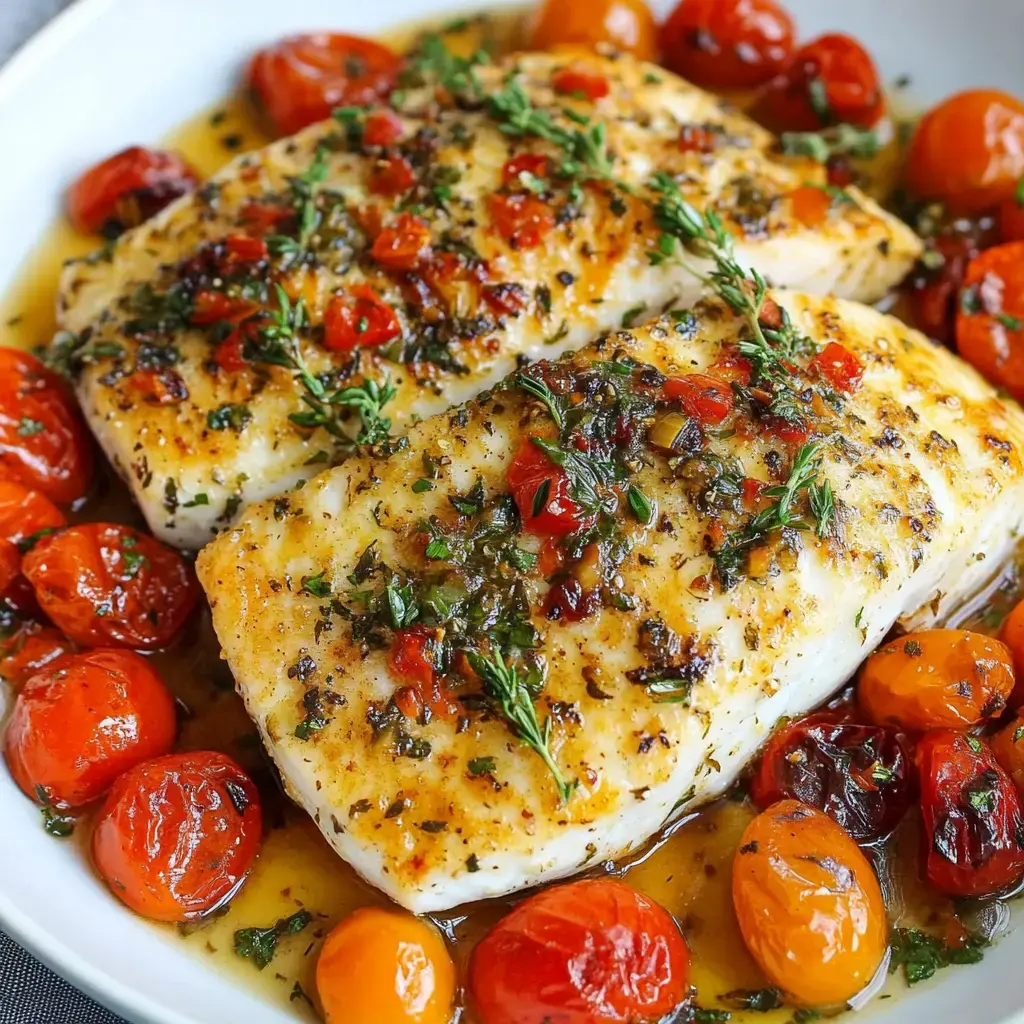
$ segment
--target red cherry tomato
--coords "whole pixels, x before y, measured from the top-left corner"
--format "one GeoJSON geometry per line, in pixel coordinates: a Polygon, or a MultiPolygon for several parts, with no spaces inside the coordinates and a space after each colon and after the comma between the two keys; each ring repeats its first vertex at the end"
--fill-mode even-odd
{"type": "Polygon", "coordinates": [[[74,526],[41,539],[23,559],[23,571],[33,586],[41,607],[57,626],[76,643],[85,646],[112,645],[148,650],[167,646],[188,618],[199,596],[194,574],[177,552],[149,536],[116,524],[91,523],[74,526]]]}
{"type": "Polygon", "coordinates": [[[851,721],[844,710],[821,712],[784,726],[772,736],[762,755],[751,784],[751,795],[762,811],[782,799],[794,799],[823,811],[847,831],[856,842],[872,842],[891,833],[909,807],[912,778],[909,748],[903,737],[892,729],[851,721]]]}
{"type": "Polygon", "coordinates": [[[907,153],[905,178],[908,189],[918,198],[942,200],[955,215],[970,215],[985,212],[1012,197],[1024,172],[1024,103],[1009,94],[989,89],[976,89],[956,94],[938,105],[920,120],[907,153]]]}
{"type": "Polygon", "coordinates": [[[403,124],[397,115],[386,109],[379,109],[368,114],[364,126],[362,139],[364,146],[374,146],[387,147],[398,141],[403,133],[403,124]]]}
{"type": "Polygon", "coordinates": [[[830,342],[811,360],[811,368],[835,390],[844,393],[851,393],[859,388],[863,376],[864,368],[858,357],[837,342],[830,342]]]}
{"type": "Polygon", "coordinates": [[[557,93],[585,99],[594,102],[608,95],[610,91],[610,84],[605,76],[582,67],[574,67],[570,66],[556,70],[552,76],[552,86],[557,93]]]}
{"type": "Polygon", "coordinates": [[[556,224],[553,210],[537,196],[517,192],[510,195],[492,195],[489,199],[490,215],[499,234],[513,249],[528,249],[538,247],[556,224]]]}
{"type": "Polygon", "coordinates": [[[15,632],[0,644],[0,679],[4,679],[13,687],[18,688],[29,678],[45,668],[59,657],[72,651],[74,646],[56,629],[33,622],[25,622],[15,632]]]}
{"type": "Polygon", "coordinates": [[[941,891],[951,896],[985,897],[1014,888],[1024,876],[1024,815],[1014,784],[998,763],[986,741],[953,730],[941,729],[926,733],[918,743],[916,757],[920,781],[923,827],[922,845],[927,881],[941,891]]]}
{"type": "Polygon", "coordinates": [[[507,481],[522,518],[524,529],[541,536],[562,537],[579,529],[590,523],[590,518],[570,495],[568,478],[564,470],[551,461],[545,453],[528,438],[522,443],[507,472],[507,481]]]}
{"type": "Polygon", "coordinates": [[[774,0],[681,0],[661,28],[661,45],[664,65],[696,85],[713,90],[736,90],[756,88],[766,82],[783,69],[795,46],[794,24],[788,13],[774,0]]]}
{"type": "Polygon", "coordinates": [[[182,158],[173,153],[135,146],[127,149],[90,168],[74,183],[67,196],[67,212],[72,224],[77,230],[88,233],[99,233],[113,237],[153,216],[175,199],[195,189],[199,183],[199,176],[182,158]]]}
{"type": "Polygon", "coordinates": [[[6,592],[19,577],[21,561],[21,554],[16,544],[10,541],[0,538],[0,599],[6,598],[6,592]]]}
{"type": "Polygon", "coordinates": [[[262,817],[258,792],[250,779],[229,757],[212,751],[167,755],[136,766],[118,778],[101,809],[93,834],[92,851],[97,869],[115,895],[138,914],[157,921],[178,922],[201,918],[225,903],[237,892],[252,868],[261,844],[262,817]]]}
{"type": "Polygon", "coordinates": [[[401,66],[400,58],[389,48],[371,40],[355,36],[332,33],[315,33],[287,38],[255,54],[248,70],[248,84],[257,100],[283,135],[292,134],[312,123],[328,118],[335,107],[374,105],[394,88],[401,66]]]}
{"type": "Polygon", "coordinates": [[[15,481],[0,478],[0,537],[18,545],[33,544],[47,532],[52,532],[66,525],[64,514],[44,495],[15,481]]]}
{"type": "Polygon", "coordinates": [[[987,250],[970,262],[964,279],[956,325],[956,342],[959,353],[993,383],[1004,388],[1019,400],[1024,399],[1024,242],[1011,242],[987,250]]]}
{"type": "MultiPolygon", "coordinates": [[[[1014,195],[1000,203],[998,218],[1000,237],[1003,242],[1016,241],[1024,241],[1024,186],[1019,182],[1014,195]]],[[[1023,177],[1020,182],[1024,182],[1023,177]]]]}
{"type": "Polygon", "coordinates": [[[331,351],[351,351],[358,347],[372,347],[389,341],[401,334],[401,325],[395,310],[380,298],[374,289],[367,285],[354,285],[347,295],[336,295],[330,302],[324,314],[324,346],[331,351]]]}
{"type": "Polygon", "coordinates": [[[868,52],[852,37],[840,34],[826,34],[800,48],[786,68],[767,85],[753,110],[754,117],[773,131],[814,131],[832,123],[847,123],[866,128],[873,127],[885,113],[885,103],[876,66],[868,52]]]}
{"type": "Polygon", "coordinates": [[[706,425],[717,425],[723,422],[732,412],[735,406],[735,399],[730,385],[724,380],[705,374],[690,374],[679,378],[668,378],[662,387],[662,398],[667,401],[680,401],[685,412],[706,425]]]}
{"type": "Polygon", "coordinates": [[[410,162],[403,156],[396,154],[383,158],[371,174],[369,185],[371,192],[384,196],[393,197],[400,195],[413,187],[416,183],[416,174],[410,162]]]}
{"type": "Polygon", "coordinates": [[[63,381],[29,353],[9,348],[0,348],[0,470],[40,492],[59,505],[70,504],[85,494],[92,473],[92,450],[82,421],[63,381]]]}
{"type": "Polygon", "coordinates": [[[174,744],[176,725],[174,700],[155,671],[145,659],[130,651],[101,649],[62,656],[26,681],[16,700],[5,736],[5,756],[12,776],[26,795],[55,807],[72,808],[87,805],[104,795],[118,776],[140,762],[168,753],[174,744]]]}
{"type": "Polygon", "coordinates": [[[383,267],[390,270],[403,271],[413,270],[429,255],[431,235],[429,225],[421,219],[411,214],[402,213],[392,226],[384,228],[374,241],[371,251],[373,258],[383,267]]]}
{"type": "Polygon", "coordinates": [[[676,1008],[688,993],[689,952],[677,925],[665,910],[623,882],[598,878],[557,886],[540,892],[519,904],[485,936],[473,952],[469,970],[469,990],[483,1024],[643,1024],[660,1020],[676,1008]]]}

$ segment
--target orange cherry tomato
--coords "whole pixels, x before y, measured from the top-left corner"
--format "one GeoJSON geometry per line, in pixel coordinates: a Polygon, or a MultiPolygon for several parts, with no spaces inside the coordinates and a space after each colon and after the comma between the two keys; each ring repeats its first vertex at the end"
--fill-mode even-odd
{"type": "Polygon", "coordinates": [[[801,186],[789,194],[789,198],[793,217],[806,227],[813,229],[821,227],[828,219],[832,206],[832,200],[829,194],[824,189],[811,186],[801,186]]]}
{"type": "Polygon", "coordinates": [[[942,200],[955,215],[972,215],[992,209],[1004,200],[1012,198],[1024,171],[1024,103],[1009,94],[989,89],[977,89],[955,94],[921,118],[907,153],[905,178],[908,189],[919,198],[942,200]]]}
{"type": "Polygon", "coordinates": [[[517,192],[510,195],[497,194],[489,197],[489,206],[492,219],[498,232],[513,249],[528,249],[538,247],[555,225],[555,218],[551,207],[537,196],[517,192]]]}
{"type": "Polygon", "coordinates": [[[529,438],[522,443],[507,472],[507,482],[520,513],[525,530],[545,537],[562,537],[587,525],[593,520],[570,495],[569,480],[564,470],[558,466],[529,438]]]}
{"type": "Polygon", "coordinates": [[[150,650],[167,646],[188,618],[198,598],[198,587],[192,571],[177,552],[153,538],[117,524],[91,523],[74,526],[41,539],[24,557],[22,566],[45,613],[68,637],[81,646],[111,645],[150,650]]]}
{"type": "Polygon", "coordinates": [[[936,729],[925,734],[918,743],[916,757],[921,793],[922,841],[925,875],[930,884],[947,895],[982,898],[1014,889],[1024,876],[1024,813],[1015,787],[984,740],[950,729],[936,729]]]}
{"type": "Polygon", "coordinates": [[[556,70],[552,76],[552,86],[557,93],[584,99],[594,102],[608,95],[610,91],[610,84],[605,76],[582,67],[576,67],[571,66],[556,70]]]}
{"type": "Polygon", "coordinates": [[[18,688],[29,678],[46,667],[59,657],[72,651],[74,646],[56,629],[33,622],[25,622],[10,636],[0,644],[0,679],[4,679],[12,686],[18,688]]]}
{"type": "Polygon", "coordinates": [[[137,226],[176,199],[195,189],[200,182],[197,174],[178,154],[135,146],[127,149],[92,167],[79,177],[68,193],[66,202],[68,216],[76,230],[88,233],[101,233],[109,237],[115,237],[127,229],[137,226]]]}
{"type": "Polygon", "coordinates": [[[483,1024],[642,1024],[658,1021],[674,1010],[688,994],[689,950],[675,922],[664,909],[625,883],[611,879],[593,879],[552,887],[522,901],[491,930],[474,949],[470,963],[468,989],[483,1024]]]}
{"type": "Polygon", "coordinates": [[[765,87],[752,112],[754,117],[773,131],[814,131],[833,123],[847,123],[866,128],[872,128],[885,113],[885,102],[877,69],[869,53],[851,36],[835,33],[824,35],[801,47],[784,70],[765,87]]]}
{"type": "Polygon", "coordinates": [[[373,288],[367,285],[354,285],[347,295],[337,295],[332,298],[324,314],[324,346],[331,351],[351,351],[358,347],[372,347],[389,341],[401,334],[401,325],[396,312],[389,304],[383,301],[373,288]]]}
{"type": "Polygon", "coordinates": [[[663,383],[661,395],[662,399],[670,402],[679,401],[686,414],[707,425],[719,425],[731,414],[735,406],[735,399],[730,385],[724,380],[705,374],[694,373],[677,378],[670,378],[663,383]]]}
{"type": "Polygon", "coordinates": [[[394,88],[401,66],[401,58],[386,46],[366,38],[334,33],[314,33],[287,38],[257,53],[251,61],[247,75],[248,85],[256,99],[282,134],[292,134],[312,123],[328,118],[335,107],[374,105],[394,88]]]}
{"type": "Polygon", "coordinates": [[[983,634],[953,629],[933,629],[910,633],[885,645],[869,657],[862,668],[857,687],[857,701],[874,722],[880,725],[893,725],[910,731],[969,727],[998,714],[1005,708],[1014,684],[1014,675],[1010,650],[1001,642],[983,634]]]}
{"type": "Polygon", "coordinates": [[[402,213],[392,226],[384,228],[374,241],[371,251],[373,258],[383,267],[390,270],[403,271],[413,270],[429,255],[431,235],[429,225],[420,218],[408,213],[402,213]]]}
{"type": "Polygon", "coordinates": [[[377,194],[392,197],[398,196],[412,188],[416,183],[416,174],[410,162],[403,156],[395,154],[383,158],[376,167],[371,175],[369,183],[370,191],[377,194]]]}
{"type": "Polygon", "coordinates": [[[1024,793],[1024,718],[1019,715],[990,738],[991,750],[1000,766],[1011,778],[1019,793],[1024,793]]]}
{"type": "Polygon", "coordinates": [[[956,342],[959,353],[995,385],[1002,387],[1019,400],[1024,399],[1024,261],[1024,242],[1010,242],[985,251],[970,262],[965,275],[956,322],[956,342]]]}
{"type": "Polygon", "coordinates": [[[52,501],[60,505],[70,504],[85,494],[92,473],[92,451],[85,428],[75,405],[63,381],[29,353],[11,348],[0,348],[0,471],[41,492],[52,501]]]}
{"type": "Polygon", "coordinates": [[[454,965],[439,932],[429,922],[400,911],[363,907],[348,915],[327,935],[317,963],[316,986],[327,1024],[449,1024],[455,995],[456,977],[454,965]]]}
{"type": "Polygon", "coordinates": [[[46,533],[52,532],[66,525],[64,514],[44,495],[15,481],[0,478],[0,537],[19,545],[31,546],[46,533]]]}
{"type": "Polygon", "coordinates": [[[851,393],[859,388],[863,376],[864,368],[857,356],[837,342],[830,342],[811,361],[811,368],[835,390],[844,393],[851,393]]]}
{"type": "Polygon", "coordinates": [[[1010,706],[1016,709],[1024,705],[1024,601],[1020,601],[1012,610],[1003,623],[1000,634],[1000,639],[1010,650],[1014,668],[1016,683],[1009,699],[1010,706]]]}
{"type": "Polygon", "coordinates": [[[670,69],[698,86],[713,90],[733,90],[752,89],[765,83],[783,69],[795,46],[794,25],[788,13],[774,0],[681,0],[663,25],[661,31],[662,62],[670,69]]]}
{"type": "Polygon", "coordinates": [[[658,52],[657,28],[654,16],[643,0],[545,0],[536,13],[531,29],[528,49],[548,50],[561,46],[572,46],[595,48],[600,44],[609,44],[619,50],[631,53],[643,60],[654,60],[658,52]]]}
{"type": "Polygon", "coordinates": [[[63,809],[85,806],[103,796],[119,775],[143,761],[167,753],[173,746],[176,729],[175,703],[157,673],[145,659],[131,651],[100,649],[61,656],[26,681],[19,694],[5,734],[5,758],[14,779],[27,796],[63,809]]]}
{"type": "Polygon", "coordinates": [[[846,1003],[872,980],[888,948],[888,926],[882,894],[872,867],[848,834],[823,812],[794,800],[782,800],[759,815],[746,828],[733,864],[732,888],[735,911],[745,943],[769,981],[804,1006],[828,1007],[846,1003]]]}
{"type": "Polygon", "coordinates": [[[152,920],[171,922],[194,920],[210,913],[232,898],[248,876],[261,846],[262,816],[258,792],[249,777],[227,756],[212,751],[171,754],[137,765],[117,779],[102,806],[93,832],[92,851],[95,865],[113,893],[135,912],[152,920]]]}

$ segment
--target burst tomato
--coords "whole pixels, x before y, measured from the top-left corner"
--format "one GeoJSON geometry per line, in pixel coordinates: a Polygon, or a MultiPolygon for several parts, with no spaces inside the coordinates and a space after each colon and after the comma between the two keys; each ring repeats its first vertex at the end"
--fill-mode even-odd
{"type": "Polygon", "coordinates": [[[1019,715],[1011,721],[991,737],[991,749],[998,763],[1014,783],[1019,793],[1024,793],[1024,717],[1019,715]]]}
{"type": "Polygon", "coordinates": [[[851,393],[859,388],[863,376],[864,368],[858,357],[837,342],[830,342],[811,360],[811,368],[835,390],[844,393],[851,393]]]}
{"type": "Polygon", "coordinates": [[[851,721],[843,711],[824,711],[786,725],[772,736],[762,755],[752,781],[751,796],[762,810],[783,799],[798,800],[825,812],[858,842],[872,842],[891,833],[909,807],[912,779],[909,752],[902,736],[890,729],[851,721]]]}
{"type": "Polygon", "coordinates": [[[250,778],[227,756],[212,752],[194,752],[163,756],[131,768],[116,781],[102,807],[93,832],[92,849],[95,865],[113,893],[135,912],[154,921],[177,922],[198,919],[222,905],[236,893],[251,870],[261,844],[262,816],[258,793],[250,778]]]}
{"type": "Polygon", "coordinates": [[[31,546],[43,536],[64,526],[67,522],[61,511],[39,491],[33,490],[15,481],[0,478],[0,537],[21,546],[31,546]]]}
{"type": "Polygon", "coordinates": [[[608,95],[610,91],[610,84],[605,76],[581,66],[568,66],[555,71],[552,76],[552,86],[557,93],[584,99],[594,102],[608,95]]]}
{"type": "Polygon", "coordinates": [[[827,814],[794,800],[783,800],[758,815],[745,830],[733,866],[732,888],[735,911],[745,943],[769,981],[802,1005],[827,1007],[844,1003],[865,987],[875,974],[888,947],[888,924],[880,887],[871,866],[852,839],[827,814]]]}
{"type": "Polygon", "coordinates": [[[788,13],[774,0],[681,0],[661,28],[662,61],[669,68],[695,84],[713,90],[741,90],[761,86],[781,70],[793,51],[795,43],[794,25],[788,13]]]}
{"type": "Polygon", "coordinates": [[[538,247],[555,225],[555,218],[551,207],[537,196],[518,192],[508,195],[497,194],[489,197],[489,207],[492,220],[499,234],[513,249],[528,249],[538,247]]]}
{"type": "Polygon", "coordinates": [[[608,44],[645,60],[655,60],[658,50],[657,29],[654,17],[643,0],[545,0],[534,16],[529,41],[529,49],[547,50],[563,46],[594,48],[601,44],[608,44]]]}
{"type": "Polygon", "coordinates": [[[363,907],[350,914],[331,931],[324,942],[316,968],[316,987],[328,1024],[449,1024],[456,985],[455,969],[442,937],[431,923],[399,911],[363,907]]]}
{"type": "Polygon", "coordinates": [[[1015,676],[1015,686],[1008,701],[1014,709],[1020,708],[1024,703],[1024,601],[1020,601],[1011,611],[1004,621],[1000,633],[1000,639],[1009,648],[1012,658],[1015,676]]]}
{"type": "Polygon", "coordinates": [[[688,992],[689,952],[677,926],[667,911],[624,883],[610,879],[593,879],[552,887],[521,902],[484,937],[473,952],[469,970],[469,991],[483,1024],[642,1024],[662,1019],[680,1004],[688,992]]]}
{"type": "Polygon", "coordinates": [[[199,183],[198,175],[182,158],[173,153],[135,146],[125,150],[92,167],[78,179],[69,191],[66,202],[69,219],[77,230],[89,233],[99,233],[113,237],[149,218],[177,198],[195,189],[199,183]]]}
{"type": "Polygon", "coordinates": [[[885,113],[885,103],[877,69],[871,56],[855,39],[843,34],[826,34],[801,47],[783,71],[766,86],[753,109],[754,117],[774,131],[815,131],[830,124],[847,123],[866,128],[872,128],[885,113]]]}
{"type": "Polygon", "coordinates": [[[929,731],[918,743],[916,757],[921,789],[920,799],[923,824],[922,847],[927,880],[936,888],[950,896],[985,897],[1014,888],[1024,875],[1024,816],[1013,781],[999,765],[985,741],[951,729],[929,731]]]}
{"type": "Polygon", "coordinates": [[[733,391],[727,382],[717,377],[698,373],[676,378],[670,378],[663,383],[661,396],[664,401],[679,401],[684,411],[690,416],[707,425],[719,425],[731,414],[735,406],[733,391]]]}
{"type": "Polygon", "coordinates": [[[178,553],[153,538],[116,524],[90,523],[72,527],[41,539],[23,559],[23,570],[32,585],[42,608],[58,627],[76,643],[83,646],[112,645],[141,649],[157,649],[168,645],[187,619],[199,596],[194,574],[178,553]]]}
{"type": "Polygon", "coordinates": [[[85,494],[91,477],[92,452],[84,426],[64,382],[28,352],[0,347],[0,470],[42,493],[59,505],[70,504],[85,494]]]}
{"type": "Polygon", "coordinates": [[[26,681],[17,698],[5,736],[5,756],[12,775],[25,795],[56,807],[73,808],[88,804],[103,796],[118,776],[141,761],[168,753],[174,742],[176,727],[174,700],[148,661],[133,652],[110,649],[63,655],[26,681]]]}
{"type": "Polygon", "coordinates": [[[1018,184],[1013,196],[1004,200],[999,206],[998,219],[1000,237],[1003,242],[1018,241],[1024,241],[1024,183],[1023,177],[1018,184]]]}
{"type": "Polygon", "coordinates": [[[1002,712],[1015,683],[1010,651],[1003,643],[982,634],[952,629],[934,629],[910,633],[885,645],[869,657],[862,668],[857,687],[857,701],[875,723],[890,725],[915,732],[936,728],[971,727],[1002,712]]]}
{"type": "Polygon", "coordinates": [[[507,481],[522,518],[524,529],[541,536],[562,537],[579,529],[590,523],[590,518],[579,504],[570,495],[569,480],[564,470],[551,461],[547,454],[529,439],[522,443],[507,472],[507,481]]]}
{"type": "Polygon", "coordinates": [[[959,353],[993,383],[1004,388],[1018,400],[1024,399],[1024,242],[1011,242],[987,250],[971,261],[965,275],[956,324],[956,342],[959,353]]]}
{"type": "Polygon", "coordinates": [[[293,134],[308,125],[327,118],[336,106],[373,106],[394,88],[401,66],[400,58],[390,49],[369,39],[336,33],[314,33],[287,38],[257,53],[251,61],[247,75],[248,84],[258,102],[282,134],[293,134]]]}
{"type": "Polygon", "coordinates": [[[427,223],[414,215],[402,213],[392,226],[384,228],[374,241],[371,251],[373,258],[385,269],[400,271],[412,271],[430,254],[430,229],[427,223]]]}
{"type": "Polygon", "coordinates": [[[403,156],[395,154],[383,158],[376,166],[370,177],[369,186],[371,192],[389,197],[395,197],[411,189],[416,182],[416,174],[410,162],[403,156]]]}
{"type": "Polygon", "coordinates": [[[389,304],[383,301],[373,288],[367,285],[354,285],[346,295],[337,295],[332,298],[324,314],[324,346],[331,351],[351,351],[358,347],[372,347],[389,341],[401,334],[401,325],[396,312],[389,304]]]}
{"type": "Polygon", "coordinates": [[[56,629],[33,622],[25,622],[10,636],[0,644],[0,679],[4,679],[13,687],[18,688],[29,678],[49,665],[58,658],[72,651],[74,646],[56,629]]]}
{"type": "Polygon", "coordinates": [[[905,167],[905,178],[908,189],[919,198],[941,200],[957,216],[982,213],[994,208],[1004,200],[1011,199],[1024,172],[1024,103],[1009,94],[988,88],[961,92],[942,102],[921,119],[909,147],[905,167]]]}

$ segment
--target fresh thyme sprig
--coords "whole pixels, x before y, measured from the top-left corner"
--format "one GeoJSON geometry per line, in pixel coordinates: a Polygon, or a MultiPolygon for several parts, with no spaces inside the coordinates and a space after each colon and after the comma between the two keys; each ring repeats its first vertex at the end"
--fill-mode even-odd
{"type": "Polygon", "coordinates": [[[491,659],[478,654],[470,654],[469,659],[473,668],[482,679],[485,694],[496,703],[514,733],[540,756],[553,776],[563,803],[568,803],[578,784],[578,780],[567,782],[553,757],[550,748],[551,720],[549,716],[542,727],[538,719],[533,694],[520,678],[514,664],[506,662],[500,649],[496,649],[491,659]]]}
{"type": "Polygon", "coordinates": [[[423,37],[410,59],[408,72],[403,76],[402,83],[439,85],[456,97],[477,99],[483,94],[483,88],[475,71],[476,67],[489,63],[490,58],[486,50],[479,49],[468,58],[457,56],[446,45],[440,34],[430,33],[423,37]]]}
{"type": "Polygon", "coordinates": [[[805,156],[821,164],[827,163],[832,157],[845,155],[863,158],[874,157],[879,151],[880,146],[877,133],[870,129],[866,130],[850,124],[843,123],[817,132],[784,132],[780,138],[784,154],[805,156]]]}
{"type": "Polygon", "coordinates": [[[560,432],[564,424],[564,417],[558,399],[551,391],[546,383],[524,373],[518,373],[513,379],[512,384],[544,404],[547,408],[560,432]]]}
{"type": "Polygon", "coordinates": [[[299,228],[297,243],[300,250],[305,249],[316,227],[317,219],[317,197],[320,187],[326,179],[328,168],[328,150],[322,145],[318,145],[308,168],[301,174],[288,179],[291,192],[292,202],[298,218],[299,228]]]}

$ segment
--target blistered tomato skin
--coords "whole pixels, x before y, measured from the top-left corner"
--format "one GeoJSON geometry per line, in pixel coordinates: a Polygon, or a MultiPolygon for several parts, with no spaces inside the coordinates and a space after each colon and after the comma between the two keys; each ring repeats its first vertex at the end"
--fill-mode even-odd
{"type": "Polygon", "coordinates": [[[31,677],[49,665],[59,657],[72,651],[74,646],[55,628],[31,622],[22,623],[16,632],[0,644],[0,678],[13,687],[18,688],[31,677]]]}
{"type": "Polygon", "coordinates": [[[762,810],[783,799],[795,799],[825,812],[857,842],[873,842],[892,833],[910,805],[912,784],[912,757],[905,739],[892,729],[856,721],[846,710],[820,712],[784,726],[772,736],[761,757],[751,783],[751,796],[762,810]]]}
{"type": "Polygon", "coordinates": [[[623,882],[599,878],[552,887],[524,900],[494,927],[475,948],[470,964],[468,986],[473,1004],[483,1024],[652,1024],[673,1011],[689,992],[689,951],[675,922],[665,910],[623,882]]]}
{"type": "Polygon", "coordinates": [[[681,0],[661,28],[662,63],[695,85],[712,90],[735,90],[750,89],[762,85],[783,69],[794,48],[795,38],[793,21],[784,8],[773,0],[681,0]]]}
{"type": "Polygon", "coordinates": [[[1000,766],[1011,778],[1019,793],[1024,793],[1024,717],[1017,716],[991,737],[990,742],[992,751],[1000,766]]]}
{"type": "Polygon", "coordinates": [[[745,943],[771,984],[783,990],[794,1001],[809,1007],[838,1007],[862,990],[875,976],[888,947],[888,924],[880,887],[871,866],[854,842],[827,814],[794,800],[783,800],[758,815],[746,828],[733,864],[732,888],[735,911],[745,943]]]}
{"type": "Polygon", "coordinates": [[[5,757],[12,775],[24,793],[32,798],[62,808],[82,807],[104,796],[119,775],[141,762],[167,753],[174,743],[176,724],[174,701],[158,675],[146,660],[131,651],[101,649],[60,657],[26,681],[15,703],[5,736],[5,757]]]}
{"type": "Polygon", "coordinates": [[[11,348],[0,348],[0,471],[43,494],[58,505],[69,505],[84,495],[90,483],[92,468],[92,450],[87,432],[68,389],[63,381],[29,353],[11,348]]]}
{"type": "Polygon", "coordinates": [[[456,987],[455,968],[441,936],[430,923],[403,912],[367,907],[358,909],[343,920],[327,935],[317,963],[316,986],[327,1024],[449,1024],[456,987]]]}
{"type": "Polygon", "coordinates": [[[193,572],[177,552],[149,536],[116,524],[91,523],[78,525],[42,538],[23,559],[22,567],[44,611],[67,636],[81,646],[113,645],[148,650],[167,647],[190,616],[199,594],[193,572]]]}
{"type": "Polygon", "coordinates": [[[314,33],[287,38],[257,53],[248,68],[247,81],[254,97],[283,135],[292,134],[313,123],[328,118],[335,107],[374,105],[389,94],[394,87],[401,67],[400,58],[390,49],[370,39],[335,33],[314,33]]]}
{"type": "Polygon", "coordinates": [[[911,141],[906,160],[905,183],[916,198],[940,200],[957,216],[985,213],[1012,197],[1024,172],[1024,104],[1014,96],[993,89],[976,89],[957,94],[942,102],[922,118],[911,141]]]}
{"type": "Polygon", "coordinates": [[[966,728],[999,714],[1006,706],[1014,685],[1012,655],[1005,644],[988,636],[963,630],[937,629],[910,633],[883,646],[865,662],[858,681],[857,700],[871,720],[880,725],[892,725],[913,732],[939,728],[966,728]]]}
{"type": "Polygon", "coordinates": [[[194,190],[199,184],[199,175],[176,153],[135,146],[118,153],[87,170],[70,189],[66,202],[69,219],[77,230],[87,233],[98,233],[113,237],[153,216],[174,200],[194,190]]]}
{"type": "Polygon", "coordinates": [[[149,919],[167,922],[193,921],[218,908],[234,895],[249,874],[261,846],[262,816],[258,793],[250,778],[227,756],[212,751],[165,755],[139,765],[119,777],[101,808],[93,833],[92,850],[94,863],[113,893],[131,909],[149,919]]]}
{"type": "Polygon", "coordinates": [[[654,17],[644,0],[544,0],[533,19],[528,49],[548,50],[563,46],[594,48],[601,44],[608,44],[644,60],[655,60],[658,50],[657,29],[654,17]]]}
{"type": "Polygon", "coordinates": [[[1016,787],[996,759],[986,741],[954,730],[933,730],[918,742],[916,757],[921,790],[922,846],[926,878],[932,886],[949,896],[982,898],[1012,890],[1024,876],[1024,817],[1016,787]]]}

